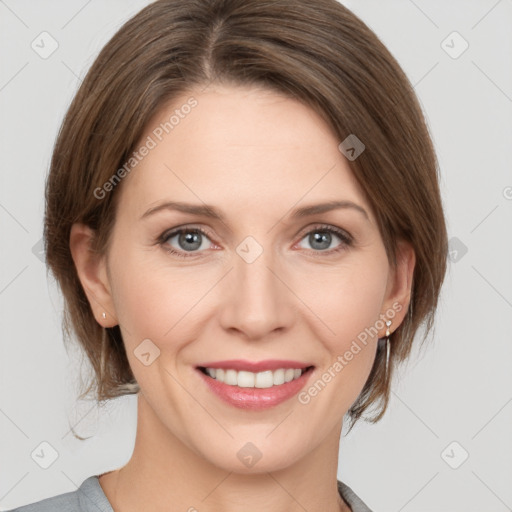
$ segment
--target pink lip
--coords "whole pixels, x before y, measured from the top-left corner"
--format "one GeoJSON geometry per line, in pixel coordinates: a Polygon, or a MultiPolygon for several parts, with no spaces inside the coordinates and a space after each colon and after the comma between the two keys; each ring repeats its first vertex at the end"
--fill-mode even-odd
{"type": "MultiPolygon", "coordinates": [[[[229,385],[212,378],[197,368],[196,370],[211,391],[224,401],[229,404],[238,408],[248,410],[261,410],[273,407],[295,396],[306,384],[313,372],[313,368],[310,368],[297,379],[284,384],[267,388],[243,388],[236,386],[229,385]]],[[[226,368],[230,368],[220,364],[219,367],[226,368]]],[[[208,364],[210,368],[215,367],[208,364]]],[[[279,366],[276,368],[283,368],[283,366],[279,366]]],[[[302,365],[297,366],[302,369],[302,365]]],[[[290,367],[298,367],[291,365],[290,367]]]]}
{"type": "Polygon", "coordinates": [[[276,370],[282,368],[290,368],[305,369],[313,364],[309,362],[303,362],[288,360],[265,360],[257,362],[254,362],[246,360],[236,359],[238,360],[228,360],[202,363],[197,367],[212,368],[233,369],[239,371],[250,371],[255,373],[268,370],[276,370]]]}

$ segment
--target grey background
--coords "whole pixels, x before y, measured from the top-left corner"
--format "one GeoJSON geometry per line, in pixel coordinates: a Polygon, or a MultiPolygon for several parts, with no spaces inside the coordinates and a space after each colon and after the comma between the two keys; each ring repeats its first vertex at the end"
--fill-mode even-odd
{"type": "MultiPolygon", "coordinates": [[[[427,350],[416,354],[397,379],[388,413],[378,425],[360,424],[341,443],[338,477],[352,487],[375,512],[482,512],[512,511],[512,57],[512,0],[435,1],[417,0],[348,0],[344,2],[375,31],[399,61],[414,85],[429,122],[441,165],[443,197],[451,242],[451,262],[441,298],[434,337],[427,350]],[[470,47],[455,59],[464,42],[452,34],[456,30],[470,47]]],[[[58,128],[72,97],[95,56],[121,24],[149,2],[142,0],[66,0],[58,1],[0,0],[0,233],[1,237],[0,296],[0,511],[76,489],[86,477],[123,465],[130,457],[135,435],[136,398],[124,396],[99,410],[92,402],[76,402],[81,367],[78,351],[65,351],[60,328],[62,300],[52,278],[48,279],[37,248],[42,235],[44,181],[58,128]],[[45,60],[30,46],[45,30],[58,42],[57,50],[45,60]],[[45,470],[34,453],[52,454],[42,441],[56,449],[57,459],[45,470]],[[77,441],[70,431],[70,425],[89,440],[77,441]]],[[[46,52],[52,41],[45,39],[46,52]]]]}

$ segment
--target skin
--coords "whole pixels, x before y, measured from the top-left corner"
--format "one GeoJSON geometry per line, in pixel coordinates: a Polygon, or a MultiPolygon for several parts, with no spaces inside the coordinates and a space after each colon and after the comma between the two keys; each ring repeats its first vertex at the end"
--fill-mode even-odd
{"type": "Polygon", "coordinates": [[[74,224],[69,241],[73,259],[97,321],[105,327],[120,325],[129,361],[139,385],[137,439],[132,457],[125,466],[100,476],[100,483],[115,511],[172,510],[225,511],[349,511],[336,489],[339,443],[344,415],[364,387],[375,357],[378,337],[384,337],[385,325],[307,405],[294,398],[265,411],[247,411],[228,405],[211,393],[194,368],[200,362],[227,359],[294,359],[316,365],[308,383],[314,383],[350,346],[357,336],[396,304],[403,306],[394,316],[390,330],[394,331],[405,317],[410,298],[415,253],[408,244],[400,243],[398,268],[390,267],[373,213],[343,154],[337,149],[340,142],[320,116],[303,104],[266,89],[214,84],[204,91],[192,90],[164,108],[152,120],[141,142],[193,94],[199,104],[153,149],[120,184],[118,211],[108,253],[100,257],[87,250],[93,233],[86,225],[74,224]],[[168,200],[213,205],[225,215],[224,221],[168,210],[140,219],[148,209],[168,200]],[[289,215],[296,208],[332,200],[349,200],[363,207],[369,218],[353,208],[339,209],[294,220],[289,215]],[[177,226],[206,229],[199,251],[174,236],[161,245],[156,242],[161,234],[177,226]],[[348,246],[335,233],[323,252],[309,233],[325,233],[317,224],[339,227],[354,239],[348,246]],[[250,264],[235,251],[249,234],[262,247],[263,253],[250,264]],[[141,341],[149,338],[161,354],[147,367],[133,353],[141,341]],[[247,442],[253,443],[263,456],[252,468],[244,467],[236,454],[247,442]],[[190,256],[183,258],[168,253],[167,246],[190,256]]]}

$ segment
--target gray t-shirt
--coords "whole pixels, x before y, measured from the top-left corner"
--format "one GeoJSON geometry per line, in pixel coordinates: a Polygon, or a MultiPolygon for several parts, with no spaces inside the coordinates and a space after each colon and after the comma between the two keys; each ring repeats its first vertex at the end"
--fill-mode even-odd
{"type": "MultiPolygon", "coordinates": [[[[75,491],[62,494],[11,510],[6,512],[114,512],[112,507],[102,489],[97,474],[86,479],[79,488],[75,491]]],[[[354,493],[350,487],[338,480],[338,489],[340,494],[345,501],[351,508],[352,512],[372,512],[358,496],[354,493]]]]}

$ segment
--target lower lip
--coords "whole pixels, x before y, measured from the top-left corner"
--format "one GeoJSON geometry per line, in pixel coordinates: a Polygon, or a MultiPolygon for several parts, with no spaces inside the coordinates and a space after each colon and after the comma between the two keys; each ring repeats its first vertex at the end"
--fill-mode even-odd
{"type": "Polygon", "coordinates": [[[273,407],[295,396],[304,386],[315,368],[310,368],[298,378],[286,383],[268,388],[245,388],[226,384],[208,376],[199,369],[196,370],[212,392],[229,404],[241,409],[256,410],[261,410],[273,407]]]}

